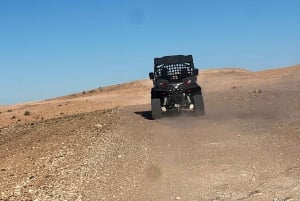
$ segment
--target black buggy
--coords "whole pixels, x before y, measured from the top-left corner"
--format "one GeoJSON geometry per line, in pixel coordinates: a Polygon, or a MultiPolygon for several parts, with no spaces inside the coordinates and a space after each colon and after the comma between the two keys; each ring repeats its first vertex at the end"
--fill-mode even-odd
{"type": "Polygon", "coordinates": [[[193,59],[192,55],[176,55],[172,56],[166,56],[159,58],[154,58],[154,72],[150,72],[149,75],[150,79],[153,80],[153,87],[151,90],[151,102],[152,118],[157,119],[161,117],[165,112],[172,111],[177,111],[179,112],[184,110],[189,111],[193,111],[197,115],[204,115],[205,112],[204,107],[204,103],[201,88],[197,83],[197,79],[198,71],[194,66],[193,59]]]}

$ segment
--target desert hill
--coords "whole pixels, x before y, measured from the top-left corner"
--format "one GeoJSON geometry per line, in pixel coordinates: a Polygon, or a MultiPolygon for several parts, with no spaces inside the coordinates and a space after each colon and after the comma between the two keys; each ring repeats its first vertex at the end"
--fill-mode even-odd
{"type": "Polygon", "coordinates": [[[198,82],[202,86],[206,110],[206,115],[202,117],[192,117],[188,115],[169,117],[154,121],[150,119],[150,95],[151,81],[146,79],[92,90],[41,101],[0,107],[0,200],[156,200],[221,200],[225,201],[238,200],[252,201],[261,200],[300,200],[300,64],[290,67],[254,72],[233,68],[204,70],[199,73],[198,82]]]}
{"type": "MultiPolygon", "coordinates": [[[[15,125],[43,120],[85,112],[89,112],[97,110],[109,109],[117,107],[129,105],[146,104],[150,102],[150,91],[152,84],[151,80],[142,80],[95,89],[65,96],[42,101],[8,106],[0,106],[0,127],[11,125],[15,125]],[[24,115],[27,110],[31,115],[24,115]]],[[[213,69],[200,71],[200,74],[198,80],[206,94],[215,91],[223,91],[232,88],[230,87],[237,88],[248,85],[251,90],[260,90],[257,88],[273,85],[287,81],[298,80],[300,73],[300,65],[295,65],[295,66],[257,72],[251,72],[245,69],[235,68],[213,69]]],[[[290,86],[291,88],[299,87],[298,85],[290,86]]]]}

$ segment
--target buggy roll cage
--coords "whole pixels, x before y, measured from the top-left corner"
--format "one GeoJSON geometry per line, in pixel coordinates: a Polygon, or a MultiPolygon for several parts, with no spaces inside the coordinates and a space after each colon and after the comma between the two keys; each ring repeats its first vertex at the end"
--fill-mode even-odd
{"type": "Polygon", "coordinates": [[[176,55],[172,56],[166,56],[159,58],[155,58],[154,61],[154,72],[149,74],[150,79],[154,80],[161,79],[166,79],[172,82],[178,82],[182,79],[186,77],[197,76],[198,74],[198,69],[195,69],[194,66],[193,59],[192,55],[176,55]]]}

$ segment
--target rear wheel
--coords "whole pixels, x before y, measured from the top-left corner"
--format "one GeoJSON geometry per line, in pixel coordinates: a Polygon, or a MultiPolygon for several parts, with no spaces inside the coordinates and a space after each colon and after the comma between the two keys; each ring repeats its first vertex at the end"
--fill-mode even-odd
{"type": "Polygon", "coordinates": [[[194,102],[194,111],[197,116],[201,116],[205,114],[204,103],[203,96],[199,94],[193,96],[194,102]]]}
{"type": "Polygon", "coordinates": [[[151,105],[152,115],[152,119],[157,119],[161,118],[162,114],[161,106],[161,102],[159,98],[153,98],[155,99],[151,99],[151,105]]]}

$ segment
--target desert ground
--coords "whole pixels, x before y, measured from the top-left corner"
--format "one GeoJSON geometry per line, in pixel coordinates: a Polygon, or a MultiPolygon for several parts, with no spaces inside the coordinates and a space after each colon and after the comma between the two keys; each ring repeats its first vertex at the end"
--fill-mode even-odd
{"type": "Polygon", "coordinates": [[[149,80],[143,80],[96,89],[46,100],[0,107],[0,200],[6,201],[17,200],[33,200],[37,201],[52,200],[79,200],[160,201],[177,200],[190,201],[300,201],[300,65],[256,72],[232,68],[201,70],[197,80],[202,87],[206,112],[205,116],[197,117],[185,113],[166,117],[158,120],[151,120],[150,104],[150,90],[153,83],[149,80]]]}

